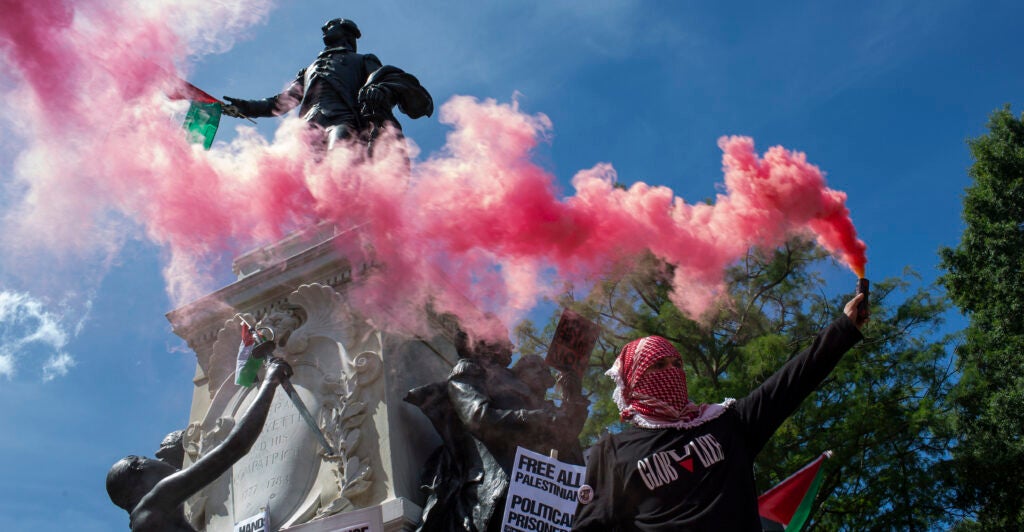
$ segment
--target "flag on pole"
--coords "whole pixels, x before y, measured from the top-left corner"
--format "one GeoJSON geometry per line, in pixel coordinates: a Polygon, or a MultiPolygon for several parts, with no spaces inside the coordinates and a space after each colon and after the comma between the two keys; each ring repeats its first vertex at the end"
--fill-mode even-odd
{"type": "Polygon", "coordinates": [[[186,131],[187,138],[190,142],[203,145],[205,150],[209,150],[211,146],[218,128],[222,112],[222,104],[219,100],[184,80],[179,80],[178,84],[166,93],[171,100],[190,100],[190,107],[186,115],[183,127],[186,131]]]}
{"type": "Polygon", "coordinates": [[[183,124],[188,141],[195,144],[202,144],[205,150],[210,149],[218,128],[222,111],[221,103],[207,103],[192,101],[183,124]]]}
{"type": "Polygon", "coordinates": [[[237,359],[235,382],[238,386],[251,387],[256,382],[257,374],[261,364],[261,360],[252,356],[253,350],[256,344],[256,338],[247,323],[243,321],[241,328],[241,342],[239,348],[237,359]]]}
{"type": "Polygon", "coordinates": [[[758,499],[759,511],[764,529],[792,532],[801,530],[810,515],[814,500],[822,481],[821,465],[825,459],[832,456],[832,451],[826,451],[813,461],[763,494],[758,499]]]}

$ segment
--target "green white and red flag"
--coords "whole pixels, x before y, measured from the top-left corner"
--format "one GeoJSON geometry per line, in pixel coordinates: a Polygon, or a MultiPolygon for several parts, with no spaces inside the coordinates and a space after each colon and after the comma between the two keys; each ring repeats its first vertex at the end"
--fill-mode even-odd
{"type": "Polygon", "coordinates": [[[831,451],[826,451],[813,461],[763,494],[758,499],[759,511],[764,529],[792,532],[801,530],[810,515],[816,495],[820,488],[823,476],[821,466],[825,459],[831,457],[831,451]]]}
{"type": "Polygon", "coordinates": [[[241,386],[250,387],[256,382],[257,374],[261,364],[261,360],[252,356],[253,350],[256,345],[256,338],[246,321],[241,324],[241,342],[239,348],[237,359],[235,383],[241,386]]]}
{"type": "Polygon", "coordinates": [[[203,145],[206,150],[210,149],[219,125],[223,105],[221,101],[184,80],[179,79],[177,84],[165,93],[171,100],[190,100],[190,106],[183,124],[189,142],[203,145]]]}
{"type": "Polygon", "coordinates": [[[172,100],[188,100],[201,103],[222,103],[218,99],[209,94],[190,83],[184,80],[178,79],[176,85],[169,89],[166,93],[167,97],[172,100]]]}

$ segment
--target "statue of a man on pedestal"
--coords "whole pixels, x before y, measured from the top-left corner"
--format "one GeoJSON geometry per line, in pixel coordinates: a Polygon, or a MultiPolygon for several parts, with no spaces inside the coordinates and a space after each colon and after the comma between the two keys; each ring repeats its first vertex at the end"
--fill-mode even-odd
{"type": "Polygon", "coordinates": [[[114,464],[108,473],[106,481],[107,492],[113,502],[130,513],[130,529],[134,532],[196,532],[184,516],[182,504],[190,497],[215,480],[249,452],[263,428],[278,384],[292,374],[292,368],[283,360],[274,359],[270,364],[265,378],[254,401],[224,441],[189,467],[180,471],[165,461],[135,456],[128,456],[114,464]]]}
{"type": "Polygon", "coordinates": [[[370,144],[385,124],[402,130],[391,109],[396,105],[405,114],[412,118],[431,115],[433,111],[432,98],[415,77],[393,66],[384,66],[375,55],[357,53],[357,41],[362,35],[354,21],[340,18],[327,21],[322,28],[325,48],[313,63],[299,72],[296,78],[283,93],[261,100],[248,100],[224,96],[231,105],[225,109],[225,113],[234,116],[264,117],[281,115],[296,107],[309,125],[322,131],[323,149],[331,149],[340,140],[355,138],[370,144]]]}

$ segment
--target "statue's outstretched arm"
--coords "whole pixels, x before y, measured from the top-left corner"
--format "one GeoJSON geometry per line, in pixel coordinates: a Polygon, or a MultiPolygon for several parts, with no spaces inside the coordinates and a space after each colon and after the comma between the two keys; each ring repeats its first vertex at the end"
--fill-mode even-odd
{"type": "Polygon", "coordinates": [[[483,381],[487,379],[485,372],[475,364],[460,362],[448,382],[449,399],[458,417],[469,431],[476,433],[495,431],[501,432],[519,429],[529,426],[540,426],[554,421],[554,413],[544,409],[505,409],[495,407],[489,395],[484,392],[483,381]]]}
{"type": "Polygon", "coordinates": [[[269,366],[266,376],[255,399],[240,420],[222,443],[191,466],[161,480],[147,496],[151,501],[165,508],[173,508],[183,503],[186,499],[214,481],[240,459],[248,453],[261,432],[265,422],[276,390],[282,379],[292,375],[292,368],[281,359],[274,359],[269,366]]]}
{"type": "Polygon", "coordinates": [[[305,69],[303,69],[285,91],[279,94],[268,98],[256,100],[250,100],[225,96],[224,99],[236,110],[243,115],[250,117],[266,117],[283,115],[300,104],[304,93],[305,69]]]}

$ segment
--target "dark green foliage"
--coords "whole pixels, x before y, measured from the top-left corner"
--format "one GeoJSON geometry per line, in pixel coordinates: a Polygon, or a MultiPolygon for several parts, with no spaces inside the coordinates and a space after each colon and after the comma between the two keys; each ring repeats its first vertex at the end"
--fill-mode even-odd
{"type": "Polygon", "coordinates": [[[983,529],[1024,530],[1024,381],[1024,213],[1024,122],[1013,116],[1008,107],[991,114],[988,134],[968,142],[975,161],[969,172],[974,183],[965,190],[963,217],[966,226],[958,246],[941,250],[943,267],[946,271],[942,281],[953,301],[970,320],[963,343],[956,350],[962,377],[954,392],[961,441],[954,453],[961,504],[976,508],[978,525],[983,529]]]}
{"type": "MultiPolygon", "coordinates": [[[[937,487],[952,445],[950,413],[945,401],[954,369],[945,348],[950,339],[935,337],[947,302],[934,287],[912,289],[910,272],[902,278],[873,282],[872,299],[873,319],[865,329],[867,339],[848,354],[822,387],[782,426],[760,455],[755,469],[759,490],[764,491],[827,449],[836,454],[826,465],[826,479],[809,529],[830,530],[896,529],[907,530],[930,529],[955,522],[946,492],[937,487]]],[[[819,270],[827,256],[810,242],[793,241],[778,250],[751,253],[728,273],[728,303],[702,326],[682,315],[669,300],[671,270],[651,256],[617,280],[600,283],[581,300],[568,292],[560,303],[600,323],[605,330],[593,355],[584,386],[594,404],[583,435],[585,445],[593,442],[604,429],[617,430],[618,412],[611,400],[612,381],[603,375],[625,342],[654,333],[670,339],[679,349],[685,361],[691,398],[698,402],[719,402],[728,397],[743,397],[811,341],[818,331],[839,315],[851,293],[827,299],[819,270]]],[[[518,330],[523,352],[542,352],[547,348],[538,338],[549,338],[554,326],[554,318],[542,334],[526,323],[518,330]]]]}

